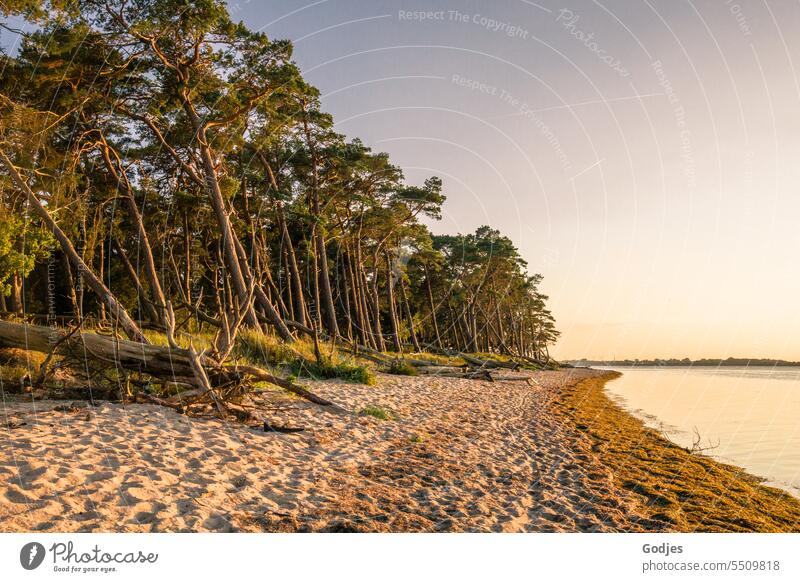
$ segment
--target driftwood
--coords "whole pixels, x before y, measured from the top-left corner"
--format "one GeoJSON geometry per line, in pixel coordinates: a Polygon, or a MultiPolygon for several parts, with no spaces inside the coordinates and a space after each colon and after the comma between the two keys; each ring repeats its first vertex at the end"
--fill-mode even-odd
{"type": "Polygon", "coordinates": [[[418,374],[426,375],[458,378],[483,380],[493,382],[497,379],[487,370],[466,368],[461,371],[456,371],[452,366],[430,366],[418,370],[418,374]]]}
{"type": "Polygon", "coordinates": [[[304,431],[305,429],[301,427],[284,427],[286,426],[273,425],[266,421],[263,421],[263,431],[266,432],[291,433],[296,433],[304,431]]]}
{"type": "MultiPolygon", "coordinates": [[[[16,348],[35,351],[47,354],[56,346],[56,353],[77,356],[98,360],[118,369],[145,374],[166,382],[192,385],[203,391],[220,386],[248,381],[264,381],[272,383],[316,404],[338,408],[331,402],[286,379],[280,378],[262,369],[250,366],[221,366],[203,354],[198,354],[186,349],[143,344],[107,335],[87,332],[69,334],[63,329],[0,321],[0,348],[16,348]],[[197,375],[201,370],[209,385],[197,386],[197,375]]],[[[163,404],[169,404],[166,400],[151,397],[163,404]]]]}

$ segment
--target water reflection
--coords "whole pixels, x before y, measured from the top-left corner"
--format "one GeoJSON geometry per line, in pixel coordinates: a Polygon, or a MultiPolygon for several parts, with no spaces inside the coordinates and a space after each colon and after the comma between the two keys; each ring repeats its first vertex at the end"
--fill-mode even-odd
{"type": "Polygon", "coordinates": [[[746,368],[742,367],[718,368],[618,368],[624,375],[606,385],[609,394],[652,427],[664,430],[673,441],[682,446],[691,447],[698,433],[702,439],[702,446],[717,445],[709,454],[742,467],[798,494],[800,485],[800,368],[746,368]]]}

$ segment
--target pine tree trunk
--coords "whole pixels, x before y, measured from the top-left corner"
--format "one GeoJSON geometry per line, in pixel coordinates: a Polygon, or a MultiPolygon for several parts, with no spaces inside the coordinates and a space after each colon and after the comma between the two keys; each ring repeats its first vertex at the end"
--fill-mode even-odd
{"type": "MultiPolygon", "coordinates": [[[[101,281],[105,281],[105,240],[104,238],[100,240],[99,249],[99,265],[98,276],[101,281]]],[[[101,301],[98,307],[98,319],[105,322],[106,318],[105,303],[101,301]]]]}
{"type": "Polygon", "coordinates": [[[28,202],[47,228],[54,236],[78,272],[97,295],[103,304],[107,306],[111,314],[118,320],[123,330],[130,339],[140,343],[149,344],[149,342],[125,309],[111,292],[83,261],[66,235],[55,222],[7,156],[4,152],[0,149],[0,161],[9,173],[16,186],[26,194],[28,202]]]}
{"type": "MultiPolygon", "coordinates": [[[[253,281],[255,302],[265,310],[268,321],[273,325],[281,338],[287,342],[293,342],[294,338],[286,325],[264,292],[262,287],[259,282],[252,280],[252,274],[246,261],[246,253],[238,238],[233,238],[234,249],[237,254],[238,261],[243,271],[247,273],[248,279],[253,281]]],[[[255,317],[255,308],[250,309],[255,317]]],[[[259,325],[256,329],[260,329],[259,325]]]]}
{"type": "Polygon", "coordinates": [[[390,252],[385,251],[386,279],[387,299],[389,316],[392,334],[392,341],[395,352],[402,353],[402,346],[400,341],[398,320],[394,292],[394,284],[392,280],[393,277],[390,252]]]}
{"type": "Polygon", "coordinates": [[[416,352],[422,352],[417,336],[412,313],[405,288],[404,278],[400,277],[399,286],[401,297],[401,301],[404,306],[406,315],[409,325],[410,338],[416,352]]]}
{"type": "MultiPolygon", "coordinates": [[[[184,108],[196,133],[209,198],[217,220],[222,238],[224,260],[239,300],[243,305],[248,299],[248,289],[247,280],[252,278],[246,263],[242,264],[237,249],[237,239],[232,227],[216,172],[215,165],[211,149],[208,144],[205,126],[187,99],[184,103],[184,108]]],[[[245,318],[245,322],[249,327],[260,328],[254,308],[250,307],[245,318]]]]}
{"type": "MultiPolygon", "coordinates": [[[[141,249],[145,273],[152,298],[152,307],[156,313],[155,322],[166,324],[165,314],[166,300],[158,275],[150,242],[133,190],[127,178],[119,174],[111,159],[111,149],[105,141],[105,137],[101,137],[103,143],[101,147],[106,167],[114,178],[118,186],[123,190],[128,212],[136,230],[137,241],[141,249]]],[[[146,296],[143,297],[146,302],[146,296]]]]}
{"type": "Polygon", "coordinates": [[[23,281],[19,274],[15,272],[12,277],[11,282],[11,293],[10,297],[11,309],[12,313],[21,314],[24,312],[23,289],[23,281]]]}
{"type": "MultiPolygon", "coordinates": [[[[278,224],[281,231],[281,244],[289,270],[289,293],[293,319],[302,325],[307,326],[306,308],[301,277],[297,262],[295,251],[288,228],[285,214],[281,200],[275,197],[275,207],[278,224]]],[[[278,196],[280,188],[270,162],[260,149],[256,153],[270,180],[272,187],[278,196]]]]}
{"type": "Polygon", "coordinates": [[[369,339],[368,345],[374,349],[379,350],[378,338],[373,331],[375,314],[370,312],[371,306],[371,302],[368,296],[369,292],[369,287],[364,268],[363,257],[363,252],[361,247],[360,240],[356,240],[356,262],[353,266],[358,284],[358,291],[361,304],[361,308],[364,318],[364,324],[363,329],[364,333],[369,339]]]}
{"type": "Polygon", "coordinates": [[[304,325],[308,325],[305,312],[306,312],[302,282],[299,269],[297,263],[295,250],[290,236],[283,211],[282,205],[278,201],[277,208],[282,234],[282,242],[286,252],[290,278],[289,284],[291,293],[293,298],[292,302],[293,306],[294,319],[304,325]]]}
{"type": "Polygon", "coordinates": [[[73,316],[78,317],[80,316],[80,312],[77,295],[76,296],[75,282],[72,274],[72,270],[67,256],[62,252],[59,253],[63,266],[70,300],[72,307],[73,316]]]}
{"type": "Polygon", "coordinates": [[[183,217],[183,235],[185,271],[184,276],[185,297],[187,303],[191,304],[193,301],[192,296],[191,279],[192,275],[191,242],[188,212],[184,210],[183,217]]]}
{"type": "Polygon", "coordinates": [[[326,327],[331,337],[338,337],[339,333],[331,284],[325,239],[321,231],[318,227],[315,231],[316,241],[317,258],[319,270],[318,272],[319,284],[325,315],[326,327]]]}
{"type": "Polygon", "coordinates": [[[431,286],[429,270],[426,264],[424,267],[427,291],[431,312],[432,324],[434,329],[437,348],[441,349],[444,347],[442,343],[441,337],[437,321],[437,315],[431,286]]]}
{"type": "Polygon", "coordinates": [[[303,118],[303,126],[311,161],[311,190],[309,198],[309,205],[314,221],[313,231],[315,274],[316,307],[318,314],[324,310],[325,324],[329,334],[333,337],[338,337],[339,335],[328,267],[326,246],[320,222],[321,218],[319,183],[319,163],[315,143],[308,122],[307,111],[303,118]]]}
{"type": "Polygon", "coordinates": [[[157,323],[164,324],[165,322],[149,300],[148,299],[137,273],[124,250],[117,240],[113,237],[112,241],[118,253],[121,260],[136,288],[139,299],[139,303],[147,313],[153,323],[157,323]]]}
{"type": "Polygon", "coordinates": [[[383,337],[382,328],[380,320],[380,304],[378,284],[378,275],[379,271],[377,261],[377,255],[374,259],[372,290],[373,331],[378,348],[378,350],[382,352],[386,350],[385,342],[383,337]]]}

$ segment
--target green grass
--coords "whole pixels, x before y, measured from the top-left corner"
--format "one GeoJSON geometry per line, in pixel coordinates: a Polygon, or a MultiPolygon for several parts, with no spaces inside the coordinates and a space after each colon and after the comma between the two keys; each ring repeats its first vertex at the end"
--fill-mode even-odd
{"type": "Polygon", "coordinates": [[[298,358],[298,353],[302,354],[302,345],[298,350],[274,337],[258,332],[250,330],[243,330],[238,334],[233,353],[234,358],[240,358],[245,360],[249,363],[256,366],[271,365],[293,364],[298,358]]]}
{"type": "MultiPolygon", "coordinates": [[[[449,356],[427,352],[414,352],[406,354],[409,358],[416,359],[425,360],[442,365],[462,366],[466,363],[463,359],[457,356],[449,356]]],[[[388,357],[396,357],[397,354],[392,352],[388,352],[383,354],[388,357]]]]}
{"type": "MultiPolygon", "coordinates": [[[[330,356],[325,355],[320,362],[316,361],[313,342],[307,339],[300,339],[290,345],[274,336],[251,330],[241,330],[237,337],[232,356],[233,360],[241,360],[253,366],[262,367],[284,366],[289,368],[294,376],[318,379],[326,379],[339,378],[349,382],[371,385],[375,384],[376,378],[371,368],[353,361],[348,357],[343,357],[336,349],[330,356]]],[[[205,334],[198,336],[193,336],[195,349],[211,348],[213,342],[213,334],[205,334]]],[[[147,330],[144,334],[155,345],[168,345],[166,337],[163,333],[147,330]]],[[[189,339],[185,335],[176,338],[181,347],[188,347],[189,339]]],[[[328,347],[325,343],[319,346],[324,352],[328,347]]]]}
{"type": "Polygon", "coordinates": [[[393,375],[414,376],[418,375],[418,371],[416,367],[404,360],[398,359],[393,359],[390,365],[386,372],[393,375]]]}
{"type": "MultiPolygon", "coordinates": [[[[302,338],[289,346],[276,337],[257,332],[244,330],[238,337],[233,355],[257,366],[288,366],[294,376],[316,379],[327,379],[338,378],[349,382],[373,385],[376,381],[373,371],[367,365],[363,365],[343,356],[336,350],[330,355],[324,355],[319,362],[315,358],[313,342],[302,338]]],[[[324,344],[320,346],[323,351],[328,346],[324,344]]]]}
{"type": "MultiPolygon", "coordinates": [[[[191,337],[185,334],[176,334],[176,341],[181,348],[189,348],[190,338],[196,351],[200,351],[204,349],[210,349],[213,345],[214,334],[210,332],[195,333],[191,333],[191,337]]],[[[142,330],[143,334],[152,344],[165,347],[169,345],[166,335],[162,332],[150,329],[142,330]]]]}
{"type": "Polygon", "coordinates": [[[18,392],[21,385],[22,378],[26,376],[32,377],[39,373],[37,369],[19,365],[9,364],[11,365],[0,365],[0,383],[2,383],[3,387],[10,392],[18,392]]]}
{"type": "Polygon", "coordinates": [[[388,421],[389,420],[395,420],[396,418],[393,412],[385,408],[378,406],[374,405],[370,405],[362,409],[359,414],[363,416],[371,416],[380,420],[388,421]]]}
{"type": "Polygon", "coordinates": [[[368,366],[346,361],[335,362],[324,355],[320,362],[312,361],[295,361],[292,365],[293,372],[299,376],[304,376],[316,379],[327,379],[338,378],[350,382],[370,385],[374,385],[376,381],[375,375],[368,366]]]}

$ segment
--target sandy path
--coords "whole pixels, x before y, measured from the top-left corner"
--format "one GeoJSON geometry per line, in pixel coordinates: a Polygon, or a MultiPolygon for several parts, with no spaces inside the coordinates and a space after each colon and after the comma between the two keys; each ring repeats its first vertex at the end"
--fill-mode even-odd
{"type": "Polygon", "coordinates": [[[326,412],[297,399],[271,393],[263,401],[265,413],[272,423],[305,426],[306,432],[290,435],[265,433],[214,420],[191,419],[156,406],[104,404],[94,409],[54,410],[56,402],[5,403],[0,444],[0,531],[599,531],[635,529],[636,507],[614,487],[612,475],[593,457],[587,440],[567,419],[557,397],[559,387],[597,373],[586,369],[535,373],[536,387],[520,381],[485,382],[444,378],[381,376],[377,387],[328,382],[314,384],[312,389],[354,411],[373,404],[393,410],[398,419],[385,422],[371,417],[326,412]]]}

